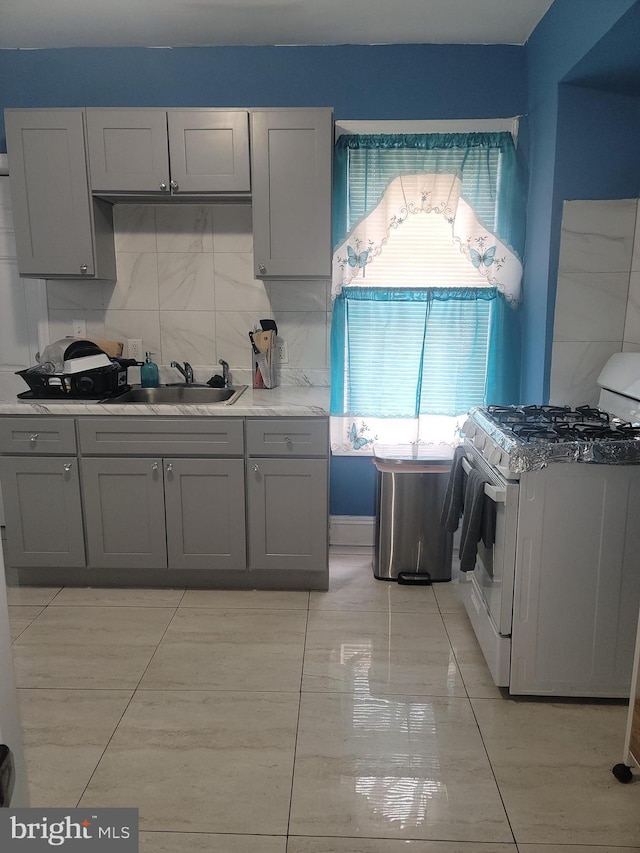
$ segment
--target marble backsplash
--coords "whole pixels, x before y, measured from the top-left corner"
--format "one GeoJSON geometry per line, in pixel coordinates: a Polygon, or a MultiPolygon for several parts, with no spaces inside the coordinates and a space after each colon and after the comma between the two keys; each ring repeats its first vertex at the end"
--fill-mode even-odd
{"type": "MultiPolygon", "coordinates": [[[[85,319],[88,336],[120,340],[143,339],[143,349],[154,353],[165,381],[179,381],[179,374],[169,367],[171,360],[190,362],[198,380],[205,381],[218,370],[220,357],[229,363],[234,383],[251,383],[251,348],[247,333],[261,318],[275,318],[280,340],[287,342],[289,362],[280,366],[280,382],[284,385],[329,385],[329,336],[331,309],[329,281],[261,281],[253,277],[252,209],[250,205],[122,205],[114,206],[115,239],[118,277],[116,282],[48,280],[47,295],[50,340],[73,334],[73,320],[85,319]]],[[[136,371],[130,371],[131,381],[136,381],[136,371]]]]}
{"type": "Polygon", "coordinates": [[[603,201],[568,201],[564,202],[552,354],[550,402],[558,404],[597,404],[599,395],[597,379],[609,356],[619,351],[640,351],[640,230],[637,226],[638,199],[603,201]]]}

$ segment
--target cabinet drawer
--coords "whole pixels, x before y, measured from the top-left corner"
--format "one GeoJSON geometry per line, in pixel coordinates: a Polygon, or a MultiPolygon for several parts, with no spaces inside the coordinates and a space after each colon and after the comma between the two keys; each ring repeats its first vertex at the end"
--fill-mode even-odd
{"type": "Polygon", "coordinates": [[[247,421],[247,447],[249,456],[311,456],[326,457],[328,453],[328,420],[324,418],[293,419],[289,418],[275,418],[271,419],[251,419],[247,421]]]}
{"type": "Polygon", "coordinates": [[[7,454],[17,454],[25,456],[36,455],[74,454],[76,450],[74,419],[56,418],[41,416],[32,418],[12,417],[0,418],[0,453],[7,454]]]}
{"type": "Polygon", "coordinates": [[[78,419],[80,451],[85,455],[116,455],[229,456],[242,456],[244,451],[243,419],[227,418],[175,418],[165,419],[105,417],[78,419]]]}

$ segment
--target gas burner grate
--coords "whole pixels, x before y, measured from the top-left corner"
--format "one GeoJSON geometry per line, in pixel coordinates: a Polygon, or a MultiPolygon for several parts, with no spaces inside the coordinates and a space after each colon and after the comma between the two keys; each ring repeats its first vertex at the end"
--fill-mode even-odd
{"type": "Polygon", "coordinates": [[[528,405],[521,408],[522,413],[526,421],[536,423],[554,422],[557,420],[571,415],[571,410],[569,406],[561,406],[543,405],[539,406],[533,405],[528,405]]]}
{"type": "Polygon", "coordinates": [[[621,437],[615,431],[611,429],[607,423],[595,423],[576,422],[572,423],[558,423],[553,426],[561,440],[577,440],[586,441],[600,439],[618,439],[621,437]]]}
{"type": "Polygon", "coordinates": [[[524,405],[522,406],[489,406],[486,410],[487,415],[500,424],[510,428],[520,424],[546,425],[567,424],[588,424],[607,427],[611,424],[608,413],[593,407],[584,405],[573,409],[569,406],[541,405],[524,405]]]}
{"type": "Polygon", "coordinates": [[[586,405],[581,406],[577,406],[575,411],[581,416],[583,421],[597,421],[603,423],[609,424],[610,420],[609,414],[597,408],[586,405]]]}
{"type": "Polygon", "coordinates": [[[627,422],[622,422],[612,427],[612,432],[615,432],[617,436],[626,440],[640,440],[640,427],[636,427],[627,422]]]}
{"type": "Polygon", "coordinates": [[[552,426],[539,423],[520,423],[513,423],[510,428],[514,435],[524,441],[540,440],[551,441],[559,441],[559,435],[552,426]]]}

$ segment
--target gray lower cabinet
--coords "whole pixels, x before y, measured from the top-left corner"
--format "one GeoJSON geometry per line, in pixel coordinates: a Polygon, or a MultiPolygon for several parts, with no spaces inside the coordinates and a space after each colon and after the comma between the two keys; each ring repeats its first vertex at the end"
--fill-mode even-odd
{"type": "Polygon", "coordinates": [[[327,481],[327,461],[322,459],[288,459],[254,458],[249,461],[248,481],[250,567],[256,570],[265,569],[326,570],[328,540],[327,481]]]}
{"type": "Polygon", "coordinates": [[[244,110],[210,109],[177,109],[173,110],[134,108],[114,109],[88,108],[86,112],[91,186],[93,191],[107,194],[146,193],[168,195],[219,193],[249,193],[250,187],[248,111],[244,110]]]}
{"type": "Polygon", "coordinates": [[[167,542],[169,567],[180,569],[226,569],[241,570],[246,568],[244,464],[243,459],[164,459],[164,465],[167,542]]]}
{"type": "Polygon", "coordinates": [[[188,584],[267,588],[326,588],[328,577],[328,421],[326,417],[52,417],[7,417],[0,418],[0,478],[6,514],[8,566],[20,570],[25,582],[42,582],[44,568],[52,583],[109,583],[115,573],[126,583],[178,584],[183,576],[188,584]],[[62,572],[66,569],[83,568],[83,572],[62,572]]]}
{"type": "Polygon", "coordinates": [[[327,277],[331,276],[331,207],[333,140],[333,118],[331,109],[252,110],[252,197],[255,276],[260,277],[293,278],[327,277]]]}
{"type": "Polygon", "coordinates": [[[8,565],[16,567],[32,566],[58,568],[85,566],[83,523],[77,457],[14,456],[0,458],[0,476],[5,512],[7,556],[8,565]]]}
{"type": "Polygon", "coordinates": [[[25,277],[50,277],[115,279],[115,255],[111,204],[92,197],[89,189],[84,140],[84,113],[82,109],[55,109],[49,110],[9,109],[4,112],[10,170],[11,191],[19,274],[25,277]]]}
{"type": "Polygon", "coordinates": [[[240,459],[120,458],[82,458],[82,478],[89,567],[144,569],[242,569],[246,567],[244,514],[244,463],[240,459]]]}
{"type": "Polygon", "coordinates": [[[83,458],[81,462],[88,563],[90,567],[135,569],[148,568],[162,569],[167,567],[166,549],[163,472],[161,459],[113,458],[83,458]]]}

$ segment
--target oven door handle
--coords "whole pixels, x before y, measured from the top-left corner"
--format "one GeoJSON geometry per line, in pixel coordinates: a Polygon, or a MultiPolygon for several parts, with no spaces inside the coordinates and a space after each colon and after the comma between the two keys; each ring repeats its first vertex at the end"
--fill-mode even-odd
{"type": "MultiPolygon", "coordinates": [[[[506,490],[498,488],[489,483],[485,483],[484,491],[486,496],[495,503],[506,503],[506,490]]],[[[467,475],[473,468],[466,458],[462,458],[462,465],[463,469],[467,475]]]]}

